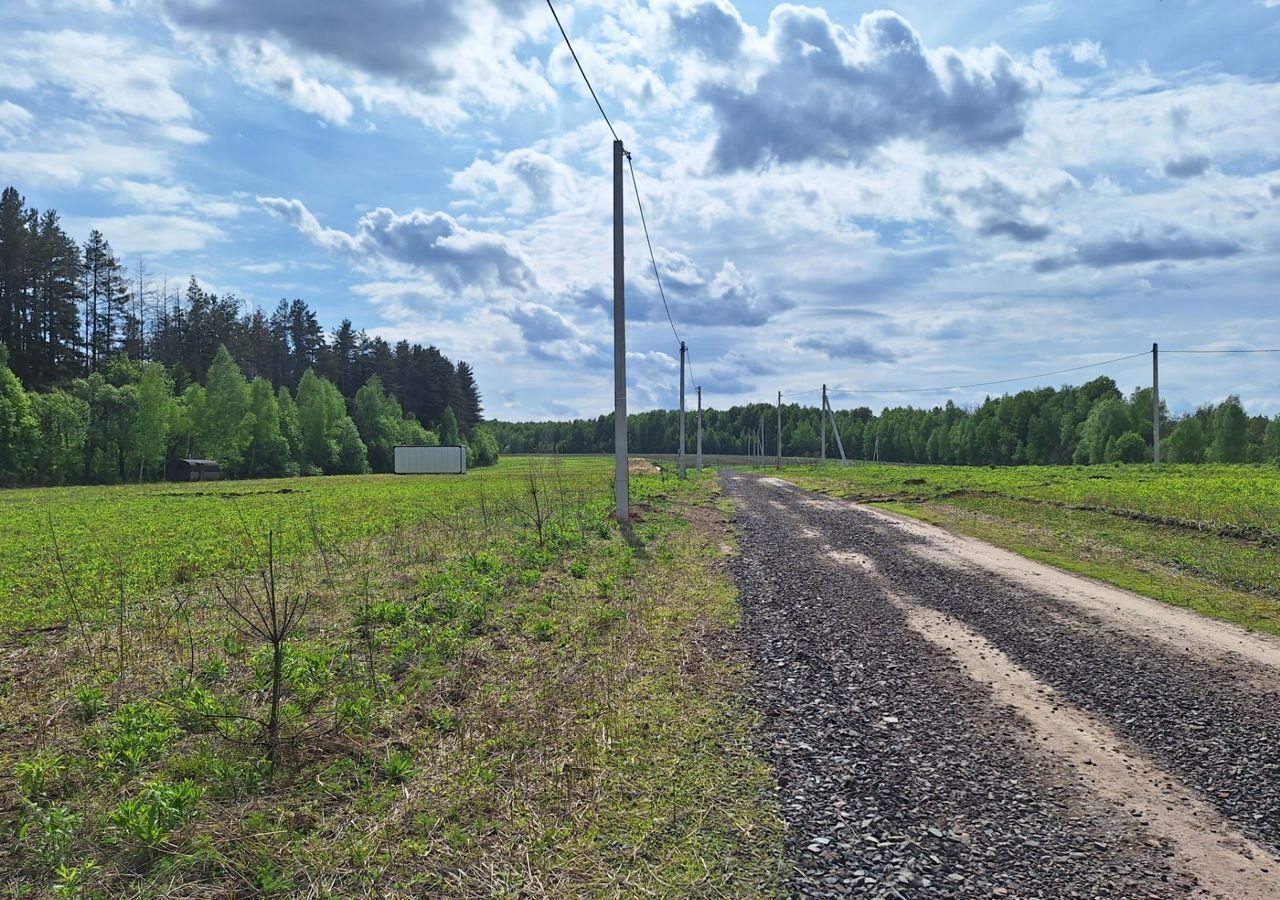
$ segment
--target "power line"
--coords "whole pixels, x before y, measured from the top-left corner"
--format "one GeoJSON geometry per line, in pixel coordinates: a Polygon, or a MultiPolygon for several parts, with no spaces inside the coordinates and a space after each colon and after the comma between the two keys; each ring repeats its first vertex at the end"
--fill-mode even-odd
{"type": "Polygon", "coordinates": [[[1205,349],[1177,350],[1168,350],[1162,349],[1158,352],[1162,354],[1220,354],[1243,353],[1280,353],[1280,349],[1223,349],[1219,350],[1205,349]]]}
{"type": "MultiPolygon", "coordinates": [[[[627,161],[652,267],[659,290],[662,305],[677,344],[684,344],[674,323],[661,279],[649,231],[632,159],[630,152],[623,150],[627,161]]],[[[547,4],[580,73],[608,128],[616,141],[620,140],[592,85],[559,17],[551,0],[547,0],[547,4]]],[[[691,379],[696,383],[690,356],[685,344],[685,359],[691,379]]]]}
{"type": "Polygon", "coordinates": [[[601,103],[592,86],[551,1],[547,0],[548,5],[565,42],[586,84],[590,93],[615,140],[619,140],[618,136],[611,123],[601,103]]]}
{"type": "MultiPolygon", "coordinates": [[[[828,388],[828,393],[866,394],[929,393],[997,385],[1041,378],[1109,365],[1115,363],[1150,355],[1150,350],[1142,352],[1098,362],[1048,372],[991,381],[958,385],[922,388],[878,389],[850,389],[828,388]]],[[[798,396],[810,393],[816,393],[819,389],[785,394],[783,396],[798,396]]]]}
{"type": "Polygon", "coordinates": [[[652,266],[659,289],[663,306],[677,344],[682,342],[671,315],[662,284],[651,241],[635,174],[630,154],[626,157],[631,176],[633,185],[652,266]]]}

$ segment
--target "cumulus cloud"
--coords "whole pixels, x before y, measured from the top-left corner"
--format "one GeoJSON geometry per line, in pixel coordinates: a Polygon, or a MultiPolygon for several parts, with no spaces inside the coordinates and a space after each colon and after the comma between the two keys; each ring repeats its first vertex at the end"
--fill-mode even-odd
{"type": "Polygon", "coordinates": [[[566,208],[574,202],[575,177],[572,170],[551,156],[533,149],[523,148],[506,154],[496,161],[477,160],[452,178],[451,188],[478,197],[489,197],[496,193],[513,212],[547,211],[566,208]]]}
{"type": "Polygon", "coordinates": [[[267,211],[292,225],[326,251],[362,266],[375,268],[382,264],[402,267],[427,275],[441,287],[456,291],[471,287],[503,287],[528,290],[536,285],[536,278],[520,250],[508,239],[499,235],[468,229],[446,213],[415,211],[401,215],[387,208],[376,209],[360,217],[354,234],[322,226],[302,202],[296,199],[259,197],[258,202],[267,211]]]}
{"type": "MultiPolygon", "coordinates": [[[[712,273],[684,255],[657,247],[656,253],[663,286],[673,318],[680,326],[760,326],[795,306],[793,301],[775,292],[764,290],[732,261],[724,260],[719,270],[712,273]]],[[[628,279],[627,314],[629,320],[644,322],[664,322],[667,314],[650,267],[646,264],[636,280],[628,279]]],[[[612,308],[611,287],[601,284],[572,292],[573,305],[609,313],[612,308]]]]}
{"type": "Polygon", "coordinates": [[[703,85],[698,96],[711,107],[718,129],[712,157],[716,169],[727,171],[755,168],[770,162],[789,163],[815,159],[836,162],[859,162],[888,142],[899,139],[920,140],[937,149],[982,150],[1006,145],[1023,134],[1029,108],[1042,89],[1036,74],[998,47],[963,52],[953,48],[927,49],[912,25],[895,13],[881,11],[865,14],[852,30],[833,23],[822,10],[785,5],[772,11],[768,35],[774,57],[748,91],[717,82],[703,85]]]}
{"type": "Polygon", "coordinates": [[[668,13],[671,32],[675,44],[680,48],[698,53],[711,60],[719,62],[730,60],[738,56],[741,52],[746,35],[746,28],[736,8],[722,0],[704,0],[685,7],[673,7],[668,13]]]}
{"type": "Polygon", "coordinates": [[[563,315],[544,305],[533,303],[521,303],[508,315],[512,322],[519,327],[522,335],[528,342],[543,343],[577,337],[578,331],[563,315]]]}
{"type": "Polygon", "coordinates": [[[461,99],[507,110],[527,101],[543,105],[553,97],[537,63],[520,57],[520,46],[547,27],[545,20],[521,0],[474,0],[465,4],[447,0],[402,0],[398,2],[360,3],[338,0],[160,0],[171,28],[198,52],[221,54],[241,79],[258,88],[277,92],[285,101],[334,123],[345,123],[352,114],[351,96],[370,106],[387,104],[439,127],[466,117],[461,99]]]}
{"type": "Polygon", "coordinates": [[[1071,252],[1058,256],[1042,258],[1033,265],[1036,272],[1049,273],[1077,266],[1101,269],[1134,264],[1167,261],[1192,261],[1208,259],[1221,259],[1237,255],[1244,251],[1244,246],[1234,238],[1186,230],[1178,226],[1166,226],[1156,232],[1140,227],[1124,232],[1117,232],[1097,240],[1083,242],[1071,252]]]}
{"type": "Polygon", "coordinates": [[[873,344],[864,337],[849,334],[812,335],[796,341],[796,347],[803,349],[813,350],[823,353],[831,359],[888,362],[895,359],[894,354],[887,348],[873,344]]]}

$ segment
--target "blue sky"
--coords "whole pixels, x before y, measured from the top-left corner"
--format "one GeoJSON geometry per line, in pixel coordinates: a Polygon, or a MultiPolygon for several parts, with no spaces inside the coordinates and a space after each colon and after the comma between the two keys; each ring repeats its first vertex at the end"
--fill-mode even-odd
{"type": "MultiPolygon", "coordinates": [[[[892,390],[979,382],[1091,363],[1149,348],[1280,347],[1280,1],[1145,0],[794,5],[722,0],[566,2],[557,5],[610,116],[633,153],[669,301],[709,406],[772,399],[777,391],[839,385],[838,405],[978,403],[985,389],[895,394],[892,390]]],[[[429,342],[475,365],[490,417],[536,418],[599,414],[610,409],[610,141],[541,0],[8,0],[0,15],[0,182],[16,184],[34,206],[56,208],[77,237],[99,226],[125,258],[180,283],[190,274],[253,305],[302,296],[332,328],[344,315],[373,334],[429,342]]],[[[678,380],[676,345],[657,298],[634,205],[628,207],[631,408],[674,405],[678,380]]],[[[1237,392],[1252,411],[1280,414],[1280,367],[1270,354],[1164,358],[1161,388],[1175,411],[1237,392]]],[[[1125,390],[1148,382],[1149,361],[1139,359],[1105,368],[1125,390]]]]}

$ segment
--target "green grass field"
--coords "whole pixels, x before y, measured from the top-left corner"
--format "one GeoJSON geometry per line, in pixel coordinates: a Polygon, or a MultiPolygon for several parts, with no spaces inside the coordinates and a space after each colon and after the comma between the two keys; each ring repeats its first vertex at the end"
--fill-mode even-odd
{"type": "Polygon", "coordinates": [[[848,467],[790,468],[782,475],[802,486],[837,496],[869,502],[983,539],[1031,557],[1253,629],[1280,634],[1280,466],[1148,466],[979,468],[858,465],[848,467]]]}
{"type": "Polygon", "coordinates": [[[755,751],[755,719],[742,704],[746,675],[732,646],[738,599],[723,565],[726,531],[712,475],[682,483],[656,475],[633,477],[634,527],[622,532],[611,519],[611,467],[608,459],[514,460],[459,478],[362,477],[23,491],[0,494],[0,578],[6,634],[0,642],[0,831],[0,897],[139,897],[203,896],[760,897],[781,895],[781,834],[770,770],[755,751]],[[303,609],[272,641],[260,632],[271,611],[303,609]],[[276,579],[263,579],[270,531],[276,579]]]}
{"type": "MultiPolygon", "coordinates": [[[[329,540],[340,544],[426,524],[437,524],[461,513],[466,520],[483,498],[495,508],[522,489],[528,475],[528,461],[509,457],[496,467],[474,470],[464,477],[344,476],[183,484],[0,490],[0,631],[68,624],[75,604],[92,618],[117,605],[122,585],[128,598],[145,597],[213,574],[253,565],[245,544],[246,529],[259,536],[272,529],[285,543],[285,554],[313,549],[313,525],[329,540]]],[[[609,459],[578,457],[557,462],[557,488],[579,495],[598,494],[611,484],[612,470],[609,459]]]]}

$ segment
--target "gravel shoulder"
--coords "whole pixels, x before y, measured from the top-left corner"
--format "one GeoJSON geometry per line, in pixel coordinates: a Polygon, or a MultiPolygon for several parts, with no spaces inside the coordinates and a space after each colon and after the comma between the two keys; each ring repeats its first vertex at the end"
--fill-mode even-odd
{"type": "Polygon", "coordinates": [[[1274,862],[1277,782],[1274,701],[1252,670],[1268,664],[1187,628],[1175,642],[1151,638],[1160,625],[1131,611],[1109,617],[1073,595],[1099,601],[1094,582],[1037,584],[1046,574],[995,570],[972,559],[958,566],[923,535],[883,514],[800,490],[776,479],[725,472],[725,494],[735,502],[741,551],[733,566],[744,608],[744,633],[755,667],[754,701],[763,714],[782,793],[795,894],[814,897],[1280,897],[1280,869],[1274,862]]]}

